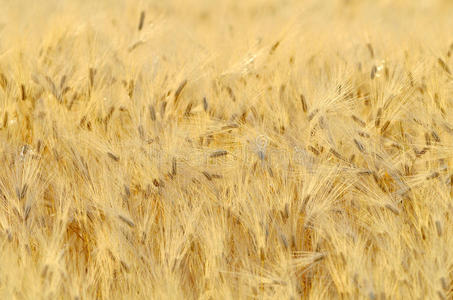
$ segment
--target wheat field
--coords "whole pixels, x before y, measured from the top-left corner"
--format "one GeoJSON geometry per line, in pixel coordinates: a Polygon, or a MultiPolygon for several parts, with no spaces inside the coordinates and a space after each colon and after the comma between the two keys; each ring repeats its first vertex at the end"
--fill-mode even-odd
{"type": "Polygon", "coordinates": [[[453,299],[453,17],[453,4],[449,1],[268,0],[128,1],[0,0],[0,299],[377,299],[453,299]]]}

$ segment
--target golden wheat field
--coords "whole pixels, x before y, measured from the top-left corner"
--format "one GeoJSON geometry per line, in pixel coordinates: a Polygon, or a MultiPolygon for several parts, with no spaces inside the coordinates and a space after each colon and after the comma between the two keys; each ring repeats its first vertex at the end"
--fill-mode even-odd
{"type": "Polygon", "coordinates": [[[0,299],[373,299],[453,299],[453,3],[449,1],[268,0],[128,1],[0,0],[0,299]]]}

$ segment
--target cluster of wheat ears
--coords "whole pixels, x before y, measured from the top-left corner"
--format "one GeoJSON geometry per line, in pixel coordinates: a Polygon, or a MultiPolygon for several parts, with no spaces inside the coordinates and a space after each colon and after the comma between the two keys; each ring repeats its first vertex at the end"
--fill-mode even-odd
{"type": "Polygon", "coordinates": [[[348,1],[257,1],[119,1],[2,0],[0,14],[0,299],[419,299],[451,299],[453,295],[453,74],[453,4],[442,0],[348,1]]]}

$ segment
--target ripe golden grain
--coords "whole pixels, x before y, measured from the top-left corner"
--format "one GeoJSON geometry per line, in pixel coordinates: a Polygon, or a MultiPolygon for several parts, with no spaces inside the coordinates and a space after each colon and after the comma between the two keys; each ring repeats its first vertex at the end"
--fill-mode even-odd
{"type": "Polygon", "coordinates": [[[441,141],[439,136],[434,130],[433,132],[432,130],[431,135],[435,142],[440,143],[441,141]]]}
{"type": "Polygon", "coordinates": [[[6,128],[8,123],[8,113],[9,112],[5,111],[3,121],[2,128],[6,128]]]}
{"type": "Polygon", "coordinates": [[[5,90],[6,90],[8,83],[8,81],[6,77],[3,73],[0,73],[0,85],[4,91],[5,90]]]}
{"type": "Polygon", "coordinates": [[[203,108],[205,112],[208,110],[208,105],[207,98],[205,97],[203,97],[203,108]]]}
{"type": "Polygon", "coordinates": [[[430,136],[428,132],[426,132],[424,136],[425,136],[425,143],[427,146],[431,145],[431,140],[430,136]]]}
{"type": "Polygon", "coordinates": [[[181,83],[175,92],[174,97],[174,103],[177,104],[180,96],[183,90],[187,84],[187,79],[182,82],[181,83]]]}
{"type": "Polygon", "coordinates": [[[435,223],[438,236],[441,237],[442,235],[442,225],[440,221],[438,219],[435,223]]]}
{"type": "Polygon", "coordinates": [[[192,103],[189,103],[186,108],[184,115],[187,117],[188,116],[190,116],[192,107],[192,103]]]}
{"type": "Polygon", "coordinates": [[[207,180],[211,181],[212,179],[212,177],[208,172],[204,171],[201,173],[205,176],[207,180]]]}
{"type": "Polygon", "coordinates": [[[366,123],[362,120],[356,116],[354,115],[351,116],[351,117],[356,123],[362,127],[365,127],[366,125],[366,123]]]}
{"type": "Polygon", "coordinates": [[[21,200],[25,198],[28,188],[28,184],[24,184],[21,188],[16,188],[16,195],[19,200],[21,200]]]}
{"type": "Polygon", "coordinates": [[[31,207],[29,204],[27,204],[24,209],[24,221],[27,221],[30,215],[31,207]]]}
{"type": "Polygon", "coordinates": [[[286,235],[285,236],[282,232],[280,235],[280,238],[281,242],[286,250],[288,250],[289,246],[288,241],[286,235]]]}
{"type": "Polygon", "coordinates": [[[392,205],[390,204],[386,204],[385,207],[390,210],[390,211],[396,215],[399,215],[400,214],[399,210],[392,205]]]}
{"type": "Polygon", "coordinates": [[[440,176],[440,173],[436,171],[437,172],[434,172],[426,177],[427,181],[428,180],[434,179],[440,176]]]}
{"type": "Polygon", "coordinates": [[[92,68],[89,68],[89,83],[90,87],[93,87],[96,73],[96,69],[92,68]]]}
{"type": "Polygon", "coordinates": [[[438,58],[438,63],[442,68],[444,71],[450,75],[451,75],[450,69],[449,68],[447,64],[440,58],[438,58]]]}
{"type": "Polygon", "coordinates": [[[66,75],[63,75],[61,78],[59,87],[61,91],[62,90],[63,90],[65,86],[67,76],[66,78],[66,75]]]}
{"type": "Polygon", "coordinates": [[[365,153],[365,149],[362,143],[361,144],[358,140],[354,139],[353,139],[356,146],[360,152],[365,153]]]}
{"type": "Polygon", "coordinates": [[[176,176],[177,172],[177,162],[175,156],[172,160],[172,169],[171,174],[174,176],[176,176]]]}
{"type": "Polygon", "coordinates": [[[129,186],[125,185],[124,184],[124,189],[126,197],[130,197],[131,195],[130,189],[129,186]]]}
{"type": "Polygon", "coordinates": [[[217,151],[216,151],[210,154],[211,159],[212,158],[215,158],[227,155],[229,153],[225,150],[219,150],[217,151]]]}
{"type": "Polygon", "coordinates": [[[127,217],[123,215],[119,214],[118,217],[119,219],[125,223],[130,227],[135,227],[135,223],[130,219],[127,217]]]}
{"type": "Polygon", "coordinates": [[[274,43],[271,48],[269,52],[270,55],[272,55],[276,50],[280,44],[280,41],[278,41],[274,43]]]}
{"type": "Polygon", "coordinates": [[[370,135],[368,133],[361,131],[360,132],[359,130],[358,135],[364,138],[370,138],[370,135]]]}
{"type": "Polygon", "coordinates": [[[331,154],[332,154],[337,158],[341,160],[345,161],[344,157],[342,155],[332,148],[329,150],[331,154]]]}
{"type": "Polygon", "coordinates": [[[381,120],[382,112],[382,108],[379,108],[377,111],[377,112],[375,120],[375,127],[379,127],[381,120]]]}
{"type": "Polygon", "coordinates": [[[165,114],[167,103],[166,101],[163,101],[161,105],[161,116],[162,118],[165,114]]]}
{"type": "Polygon", "coordinates": [[[117,162],[121,159],[120,158],[112,153],[111,152],[107,152],[107,155],[113,160],[117,162]]]}
{"type": "Polygon", "coordinates": [[[449,289],[449,284],[448,286],[447,281],[445,277],[441,277],[441,279],[440,279],[442,287],[444,291],[448,291],[449,289]]]}
{"type": "Polygon", "coordinates": [[[152,121],[156,121],[156,113],[153,105],[149,105],[149,107],[150,117],[152,121]]]}
{"type": "Polygon", "coordinates": [[[388,119],[381,128],[380,133],[381,131],[381,134],[385,133],[385,132],[390,124],[390,122],[388,119]]]}
{"type": "Polygon", "coordinates": [[[304,95],[302,94],[300,94],[300,98],[302,106],[302,110],[303,108],[304,113],[307,113],[308,108],[306,100],[304,95]]]}
{"type": "Polygon", "coordinates": [[[367,43],[367,47],[369,51],[370,55],[370,56],[373,60],[374,56],[374,50],[371,44],[372,43],[367,43]]]}
{"type": "Polygon", "coordinates": [[[314,110],[310,113],[308,117],[308,121],[311,121],[316,115],[319,111],[319,109],[316,109],[314,110]]]}
{"type": "Polygon", "coordinates": [[[21,91],[21,99],[22,101],[26,100],[26,94],[25,87],[22,83],[20,87],[21,91]]]}
{"type": "Polygon", "coordinates": [[[140,16],[138,28],[138,31],[141,31],[143,27],[145,18],[145,11],[141,11],[140,16]]]}
{"type": "Polygon", "coordinates": [[[437,294],[441,300],[447,299],[443,292],[441,291],[437,291],[437,294]]]}
{"type": "Polygon", "coordinates": [[[310,151],[317,156],[321,155],[320,154],[320,152],[314,147],[310,145],[307,147],[309,151],[310,151]]]}
{"type": "Polygon", "coordinates": [[[374,64],[371,70],[370,77],[372,81],[375,77],[376,76],[377,68],[374,64]]]}

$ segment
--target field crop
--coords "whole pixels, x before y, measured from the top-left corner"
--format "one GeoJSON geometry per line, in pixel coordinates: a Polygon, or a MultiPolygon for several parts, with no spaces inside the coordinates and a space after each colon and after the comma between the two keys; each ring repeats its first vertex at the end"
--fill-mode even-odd
{"type": "Polygon", "coordinates": [[[291,0],[211,1],[0,0],[0,299],[379,299],[453,299],[453,5],[450,1],[358,0],[295,1],[291,0]]]}

